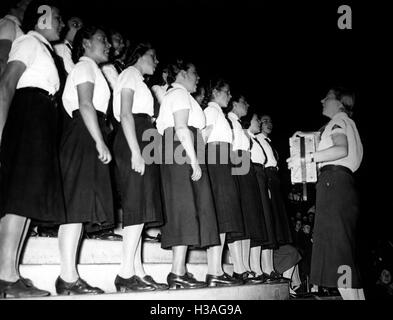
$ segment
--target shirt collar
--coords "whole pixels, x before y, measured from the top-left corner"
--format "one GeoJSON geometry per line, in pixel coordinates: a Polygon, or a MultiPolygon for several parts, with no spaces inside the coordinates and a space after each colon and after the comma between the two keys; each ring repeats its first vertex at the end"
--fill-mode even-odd
{"type": "Polygon", "coordinates": [[[67,40],[64,40],[64,44],[71,47],[72,48],[73,48],[72,44],[67,40]]]}
{"type": "Polygon", "coordinates": [[[339,112],[335,114],[332,119],[338,119],[346,117],[348,117],[348,115],[344,112],[339,112]]]}
{"type": "Polygon", "coordinates": [[[255,134],[250,131],[250,129],[247,130],[247,131],[250,137],[255,138],[256,137],[255,134]]]}
{"type": "Polygon", "coordinates": [[[229,112],[228,115],[228,117],[233,119],[236,120],[240,120],[238,116],[234,113],[233,112],[229,112]]]}
{"type": "Polygon", "coordinates": [[[178,83],[174,82],[176,83],[172,83],[172,87],[175,88],[181,88],[187,91],[188,92],[187,90],[182,84],[178,83]]]}
{"type": "Polygon", "coordinates": [[[263,139],[267,139],[267,140],[271,141],[270,138],[269,138],[262,132],[257,135],[261,135],[263,139]]]}
{"type": "Polygon", "coordinates": [[[19,19],[16,16],[12,15],[8,14],[10,15],[6,15],[4,18],[8,19],[12,21],[18,25],[20,27],[21,27],[21,23],[19,19]]]}
{"type": "Polygon", "coordinates": [[[218,103],[212,101],[208,103],[208,107],[214,107],[212,108],[219,110],[217,111],[223,112],[221,107],[220,107],[218,103]]]}
{"type": "Polygon", "coordinates": [[[79,61],[87,61],[93,63],[94,65],[98,65],[97,64],[94,60],[89,57],[85,56],[81,56],[83,57],[80,57],[79,61]]]}
{"type": "Polygon", "coordinates": [[[49,47],[53,50],[52,46],[48,40],[43,36],[39,33],[35,31],[32,30],[28,32],[28,34],[35,37],[36,38],[40,41],[47,45],[49,45],[49,47]]]}

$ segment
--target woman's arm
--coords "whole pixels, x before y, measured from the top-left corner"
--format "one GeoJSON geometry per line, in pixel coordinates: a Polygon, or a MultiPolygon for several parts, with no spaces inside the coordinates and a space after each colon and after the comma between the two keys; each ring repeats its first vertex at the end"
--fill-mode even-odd
{"type": "Polygon", "coordinates": [[[131,161],[131,168],[142,175],[144,174],[145,168],[145,162],[142,156],[140,148],[137,139],[136,134],[134,117],[132,113],[132,108],[134,100],[134,92],[132,89],[124,88],[121,91],[121,111],[120,113],[121,123],[127,142],[132,154],[131,161]]]}
{"type": "Polygon", "coordinates": [[[194,146],[193,140],[191,136],[191,133],[188,127],[189,109],[185,109],[174,112],[174,117],[175,127],[176,133],[179,139],[187,154],[191,161],[191,165],[193,169],[193,173],[191,177],[193,181],[197,181],[202,177],[202,172],[198,162],[194,146]]]}
{"type": "Polygon", "coordinates": [[[2,134],[7,118],[9,108],[15,93],[16,87],[20,78],[24,72],[26,68],[25,64],[19,61],[13,61],[8,63],[4,72],[0,78],[0,145],[1,141],[2,134]]]}
{"type": "Polygon", "coordinates": [[[94,84],[90,82],[86,82],[81,84],[77,85],[78,98],[79,102],[79,109],[83,120],[90,134],[95,142],[98,153],[98,157],[104,164],[108,164],[112,158],[108,148],[105,143],[98,123],[97,114],[92,101],[93,100],[94,84]]]}
{"type": "Polygon", "coordinates": [[[311,155],[306,158],[306,161],[311,162],[311,158],[310,157],[314,156],[314,162],[322,162],[333,161],[338,160],[347,156],[348,154],[348,143],[347,136],[341,133],[339,134],[332,134],[331,138],[333,142],[333,146],[323,150],[317,151],[311,155]]]}

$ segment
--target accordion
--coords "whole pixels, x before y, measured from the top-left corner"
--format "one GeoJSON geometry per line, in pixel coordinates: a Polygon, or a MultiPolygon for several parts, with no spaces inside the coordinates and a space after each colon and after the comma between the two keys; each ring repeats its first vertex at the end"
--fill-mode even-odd
{"type": "Polygon", "coordinates": [[[299,132],[296,136],[289,139],[290,149],[290,153],[291,157],[299,156],[301,161],[299,165],[291,169],[291,180],[292,184],[301,183],[303,184],[303,197],[306,202],[307,200],[307,183],[313,183],[317,182],[318,174],[318,168],[315,162],[310,163],[306,163],[306,154],[316,151],[320,140],[320,132],[299,132]]]}

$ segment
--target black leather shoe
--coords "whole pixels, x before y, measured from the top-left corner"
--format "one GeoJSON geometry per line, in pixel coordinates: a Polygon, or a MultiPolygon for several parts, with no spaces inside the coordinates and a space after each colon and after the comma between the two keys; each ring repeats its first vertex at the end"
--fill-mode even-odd
{"type": "Polygon", "coordinates": [[[15,282],[9,282],[0,280],[0,298],[21,298],[38,297],[42,297],[49,296],[50,292],[36,288],[32,283],[31,280],[26,280],[23,278],[21,278],[15,282]]]}
{"type": "Polygon", "coordinates": [[[168,274],[167,278],[167,282],[169,286],[169,289],[179,289],[181,288],[186,289],[190,289],[203,288],[207,286],[206,282],[197,281],[191,274],[187,273],[186,272],[183,276],[177,275],[172,272],[168,274]]]}
{"type": "Polygon", "coordinates": [[[155,236],[150,236],[149,234],[145,233],[143,235],[143,240],[150,242],[161,242],[161,233],[159,233],[155,236]]]}
{"type": "Polygon", "coordinates": [[[123,238],[122,235],[117,234],[112,230],[102,230],[95,232],[91,233],[87,233],[86,236],[89,239],[99,240],[116,241],[122,241],[123,238]]]}
{"type": "Polygon", "coordinates": [[[249,284],[262,284],[267,282],[268,280],[264,274],[261,274],[261,275],[253,277],[250,277],[246,279],[246,283],[249,284]]]}
{"type": "Polygon", "coordinates": [[[121,292],[123,293],[127,292],[144,291],[153,291],[157,289],[151,285],[144,282],[139,277],[135,275],[130,278],[126,279],[121,277],[118,274],[115,280],[115,285],[117,292],[121,292]]]}
{"type": "Polygon", "coordinates": [[[231,286],[235,286],[243,284],[243,281],[230,276],[228,274],[224,273],[220,276],[217,276],[209,274],[206,275],[206,282],[208,286],[208,287],[212,287],[231,286]]]}
{"type": "Polygon", "coordinates": [[[249,276],[249,274],[246,270],[246,272],[240,273],[241,274],[234,272],[233,271],[232,277],[236,279],[241,281],[244,284],[249,276]]]}
{"type": "Polygon", "coordinates": [[[162,283],[158,283],[149,275],[147,275],[143,277],[144,278],[138,277],[138,279],[139,281],[145,284],[153,287],[157,290],[166,290],[170,287],[166,284],[162,283]]]}
{"type": "Polygon", "coordinates": [[[105,292],[104,291],[97,287],[93,287],[88,284],[87,282],[80,278],[76,281],[71,283],[66,282],[62,279],[59,276],[56,281],[55,286],[57,294],[62,295],[68,295],[89,294],[102,294],[105,292]]]}

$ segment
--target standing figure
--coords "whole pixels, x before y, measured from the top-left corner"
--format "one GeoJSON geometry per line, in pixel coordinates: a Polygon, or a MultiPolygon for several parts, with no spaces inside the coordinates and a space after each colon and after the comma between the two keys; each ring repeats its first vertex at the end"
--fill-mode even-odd
{"type": "Polygon", "coordinates": [[[13,42],[6,68],[0,79],[0,109],[4,112],[0,113],[0,134],[1,138],[0,161],[0,283],[0,297],[27,297],[48,296],[49,292],[37,289],[31,281],[20,276],[19,271],[19,260],[31,219],[60,224],[66,221],[58,153],[58,128],[57,124],[58,112],[56,94],[60,87],[60,79],[53,56],[55,55],[49,41],[57,41],[64,25],[58,8],[49,1],[32,1],[26,10],[22,28],[29,33],[20,37],[13,42]],[[51,25],[42,26],[38,22],[41,15],[38,8],[44,4],[52,8],[49,12],[51,25]]]}
{"type": "MultiPolygon", "coordinates": [[[[206,282],[210,285],[235,285],[243,282],[243,281],[233,278],[223,272],[221,262],[226,235],[232,232],[236,233],[240,233],[244,232],[244,227],[238,185],[235,177],[232,173],[232,166],[230,160],[233,138],[232,130],[225,116],[223,109],[227,108],[231,97],[229,84],[221,79],[214,83],[207,93],[206,100],[208,103],[204,111],[206,118],[206,127],[203,132],[207,143],[206,147],[207,153],[206,157],[216,211],[221,242],[220,250],[218,256],[219,260],[214,274],[206,278],[206,282]]],[[[240,274],[246,271],[243,262],[241,254],[241,240],[228,243],[229,248],[234,267],[234,272],[240,274]]]]}
{"type": "MultiPolygon", "coordinates": [[[[323,106],[322,114],[330,119],[323,130],[317,151],[306,155],[306,162],[315,162],[319,164],[320,172],[316,188],[316,206],[313,239],[310,282],[315,285],[334,288],[338,288],[341,295],[345,300],[363,300],[364,296],[356,256],[356,228],[359,215],[359,199],[356,189],[353,175],[360,166],[363,156],[363,149],[360,137],[355,123],[351,118],[354,105],[354,93],[343,88],[332,88],[321,102],[323,106]]],[[[289,169],[300,162],[299,155],[288,159],[289,169]]]]}
{"type": "Polygon", "coordinates": [[[230,105],[231,110],[228,114],[229,123],[233,129],[233,136],[232,149],[233,153],[232,161],[236,170],[237,168],[236,177],[240,194],[240,200],[243,217],[244,227],[244,232],[238,233],[230,233],[228,236],[229,242],[241,240],[241,255],[245,269],[245,271],[239,274],[235,271],[233,276],[248,283],[262,283],[266,280],[258,266],[258,262],[260,259],[260,247],[266,240],[267,235],[265,221],[263,214],[263,207],[258,184],[254,168],[251,162],[251,146],[250,139],[240,120],[247,115],[249,105],[243,95],[239,93],[235,93],[232,98],[230,105]],[[253,262],[252,267],[250,264],[250,254],[253,262]]]}
{"type": "MultiPolygon", "coordinates": [[[[267,179],[267,184],[272,205],[274,224],[273,222],[276,241],[279,246],[292,243],[293,241],[291,227],[285,205],[285,201],[282,193],[280,177],[278,171],[278,154],[272,145],[269,135],[271,134],[273,127],[272,118],[268,115],[264,115],[260,117],[261,123],[261,132],[255,136],[263,148],[267,158],[265,165],[265,171],[267,179]]],[[[273,253],[271,250],[262,253],[262,266],[264,271],[272,279],[280,279],[281,275],[274,271],[273,253]]]]}
{"type": "Polygon", "coordinates": [[[123,211],[123,249],[122,262],[119,273],[114,281],[117,291],[125,292],[135,290],[157,290],[168,289],[167,285],[155,282],[153,278],[145,273],[142,261],[142,232],[145,226],[159,226],[163,223],[160,190],[160,175],[159,166],[148,158],[151,155],[145,152],[145,148],[155,143],[157,135],[152,121],[153,111],[153,96],[144,81],[144,76],[153,74],[158,63],[155,50],[149,43],[139,43],[128,58],[127,68],[120,74],[114,90],[114,115],[120,126],[116,134],[113,146],[116,164],[116,178],[121,197],[121,204],[123,211]]]}
{"type": "Polygon", "coordinates": [[[72,119],[62,135],[60,150],[60,156],[67,213],[67,222],[59,227],[59,243],[61,259],[61,273],[56,282],[56,290],[58,294],[67,294],[104,293],[101,289],[92,287],[79,277],[76,267],[77,251],[83,231],[83,224],[100,225],[104,223],[113,223],[113,205],[111,184],[108,163],[113,159],[107,146],[107,128],[105,122],[106,113],[110,96],[109,88],[102,73],[97,65],[107,61],[110,47],[105,34],[101,29],[90,25],[79,30],[74,38],[73,60],[76,64],[67,79],[63,95],[63,104],[66,111],[72,119]]]}
{"type": "Polygon", "coordinates": [[[220,241],[217,226],[217,221],[207,168],[197,156],[198,150],[204,152],[205,147],[201,133],[206,124],[205,116],[200,106],[191,95],[196,89],[199,77],[193,64],[179,60],[169,66],[168,78],[169,88],[164,97],[157,120],[157,130],[163,136],[162,143],[162,151],[163,161],[161,168],[164,210],[166,223],[162,228],[162,240],[161,245],[163,249],[172,248],[173,256],[172,269],[166,280],[171,288],[198,288],[205,287],[207,283],[198,281],[191,274],[187,272],[186,263],[187,250],[189,246],[208,248],[208,257],[212,254],[211,247],[220,246],[220,241]]]}

